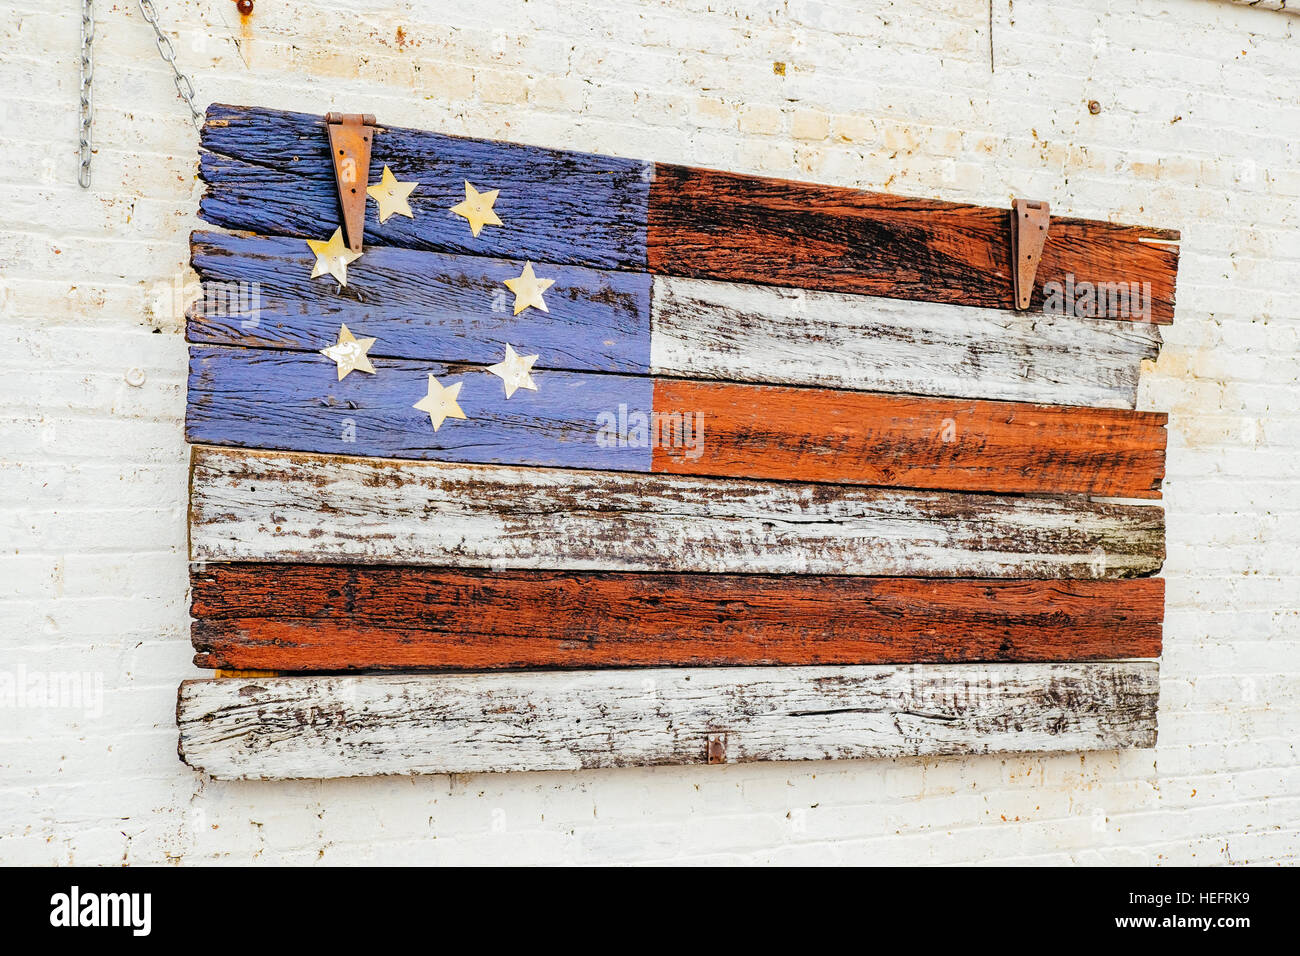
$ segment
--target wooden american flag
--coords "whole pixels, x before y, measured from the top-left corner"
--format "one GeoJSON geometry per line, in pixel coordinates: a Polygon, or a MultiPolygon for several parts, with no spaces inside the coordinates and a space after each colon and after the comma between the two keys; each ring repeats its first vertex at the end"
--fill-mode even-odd
{"type": "Polygon", "coordinates": [[[202,136],[203,219],[225,231],[194,233],[191,258],[205,291],[188,315],[192,635],[198,665],[219,675],[182,684],[178,710],[181,758],[216,777],[307,777],[1153,747],[1163,606],[1164,517],[1165,415],[1135,410],[1139,372],[1173,315],[1177,232],[1053,217],[1028,311],[1014,311],[1008,211],[377,126],[367,182],[411,181],[410,216],[365,214],[364,252],[339,275],[314,275],[315,251],[342,222],[325,119],[256,108],[212,106],[202,136]],[[475,230],[453,207],[494,190],[494,222],[475,230]],[[346,327],[370,363],[346,374],[331,356],[346,327]],[[521,312],[511,284],[530,273],[545,286],[521,312]],[[1116,288],[1140,290],[1140,316],[1106,298],[1116,288]],[[502,368],[523,355],[533,362],[511,390],[502,368]]]}

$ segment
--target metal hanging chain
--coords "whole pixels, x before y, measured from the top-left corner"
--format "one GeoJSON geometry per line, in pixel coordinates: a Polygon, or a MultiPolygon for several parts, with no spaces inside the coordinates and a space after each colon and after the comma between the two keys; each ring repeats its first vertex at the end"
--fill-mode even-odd
{"type": "Polygon", "coordinates": [[[88,188],[91,184],[91,168],[92,146],[91,140],[93,109],[92,89],[93,71],[93,44],[95,25],[93,13],[92,0],[83,0],[81,32],[82,39],[81,52],[80,115],[79,158],[80,167],[78,177],[81,188],[88,188]]]}
{"type": "Polygon", "coordinates": [[[139,7],[146,21],[152,26],[155,33],[156,45],[161,56],[170,66],[174,75],[174,84],[178,93],[184,101],[190,112],[195,126],[201,128],[203,115],[196,107],[194,103],[195,92],[192,81],[189,76],[179,70],[175,62],[176,54],[172,43],[161,30],[158,21],[158,14],[151,0],[139,0],[139,7]]]}
{"type": "MultiPolygon", "coordinates": [[[[82,0],[82,52],[81,56],[79,184],[84,188],[89,188],[91,181],[93,102],[93,45],[95,26],[92,4],[94,0],[82,0]]],[[[154,31],[156,46],[162,58],[172,69],[175,88],[189,110],[193,122],[198,129],[202,127],[203,115],[194,104],[195,92],[192,79],[177,68],[175,47],[159,26],[157,10],[151,0],[139,0],[140,11],[154,31]]]]}

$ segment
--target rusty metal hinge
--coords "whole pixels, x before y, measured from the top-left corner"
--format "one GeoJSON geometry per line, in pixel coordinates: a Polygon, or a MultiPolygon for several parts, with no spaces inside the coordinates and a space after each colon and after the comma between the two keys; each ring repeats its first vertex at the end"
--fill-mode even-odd
{"type": "Polygon", "coordinates": [[[1021,310],[1028,309],[1032,298],[1036,276],[1048,231],[1050,216],[1050,208],[1048,202],[1013,199],[1011,213],[1011,233],[1012,273],[1015,309],[1021,310]]]}
{"type": "Polygon", "coordinates": [[[369,170],[375,123],[375,117],[370,114],[345,114],[331,112],[326,115],[326,119],[345,240],[350,250],[358,253],[362,251],[369,170]]]}
{"type": "Polygon", "coordinates": [[[712,764],[725,764],[727,760],[727,738],[725,734],[713,734],[708,736],[707,743],[707,763],[712,764]]]}

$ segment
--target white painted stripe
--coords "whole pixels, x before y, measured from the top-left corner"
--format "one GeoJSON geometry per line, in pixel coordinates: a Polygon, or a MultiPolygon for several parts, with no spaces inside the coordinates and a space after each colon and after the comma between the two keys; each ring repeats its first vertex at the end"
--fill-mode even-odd
{"type": "Polygon", "coordinates": [[[1096,504],[1079,497],[1022,497],[498,466],[466,465],[196,447],[193,456],[190,517],[191,557],[197,561],[293,561],[583,570],[740,572],[998,577],[1124,577],[1158,571],[1164,554],[1163,510],[1157,506],[1096,504]]]}
{"type": "Polygon", "coordinates": [[[427,676],[314,677],[186,681],[179,692],[180,755],[190,766],[218,778],[316,778],[365,775],[583,769],[637,765],[706,763],[713,738],[715,761],[808,760],[950,754],[1109,750],[1155,746],[1158,665],[1153,662],[1116,663],[945,665],[770,668],[686,668],[427,676]]]}
{"type": "Polygon", "coordinates": [[[1142,359],[1155,359],[1161,343],[1159,327],[1148,323],[1053,316],[856,295],[654,276],[651,313],[651,374],[707,379],[822,386],[858,390],[1114,408],[1134,408],[1142,359]]]}

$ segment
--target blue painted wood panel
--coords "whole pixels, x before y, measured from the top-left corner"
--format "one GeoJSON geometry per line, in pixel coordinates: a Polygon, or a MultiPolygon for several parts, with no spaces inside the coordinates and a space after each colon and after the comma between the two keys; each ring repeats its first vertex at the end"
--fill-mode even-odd
{"type": "Polygon", "coordinates": [[[553,264],[534,264],[538,276],[556,281],[544,294],[549,312],[531,308],[513,315],[513,295],[502,282],[521,273],[523,262],[374,246],[348,267],[349,285],[341,288],[331,276],[310,277],[314,256],[301,238],[257,237],[205,232],[192,236],[192,265],[204,281],[206,295],[191,307],[186,330],[189,341],[267,348],[317,350],[335,343],[342,323],[356,336],[377,338],[369,355],[490,364],[500,361],[507,342],[521,354],[538,354],[537,368],[648,374],[650,356],[650,276],[644,273],[616,272],[553,264]]]}
{"type": "Polygon", "coordinates": [[[188,442],[241,447],[472,463],[496,463],[649,472],[651,449],[616,442],[605,447],[597,440],[605,423],[600,416],[651,412],[653,380],[643,377],[546,370],[533,373],[537,391],[520,389],[507,401],[501,379],[480,367],[387,359],[375,359],[376,375],[354,372],[338,382],[334,363],[318,354],[215,346],[191,346],[185,438],[188,442]],[[443,386],[463,383],[457,400],[468,419],[447,419],[435,433],[427,413],[412,407],[427,394],[427,376],[433,374],[443,386]]]}
{"type": "MultiPolygon", "coordinates": [[[[375,136],[369,182],[377,183],[386,164],[398,179],[422,184],[409,197],[415,219],[397,215],[380,224],[373,200],[367,203],[365,244],[588,265],[599,268],[645,269],[647,212],[652,163],[495,141],[462,138],[397,127],[381,127],[375,136]],[[448,210],[465,198],[465,180],[480,190],[501,190],[494,209],[505,224],[485,227],[476,239],[465,220],[448,210]]],[[[201,202],[201,216],[217,226],[263,233],[326,239],[340,221],[324,117],[265,109],[212,105],[202,132],[200,175],[209,186],[201,202]]]]}

